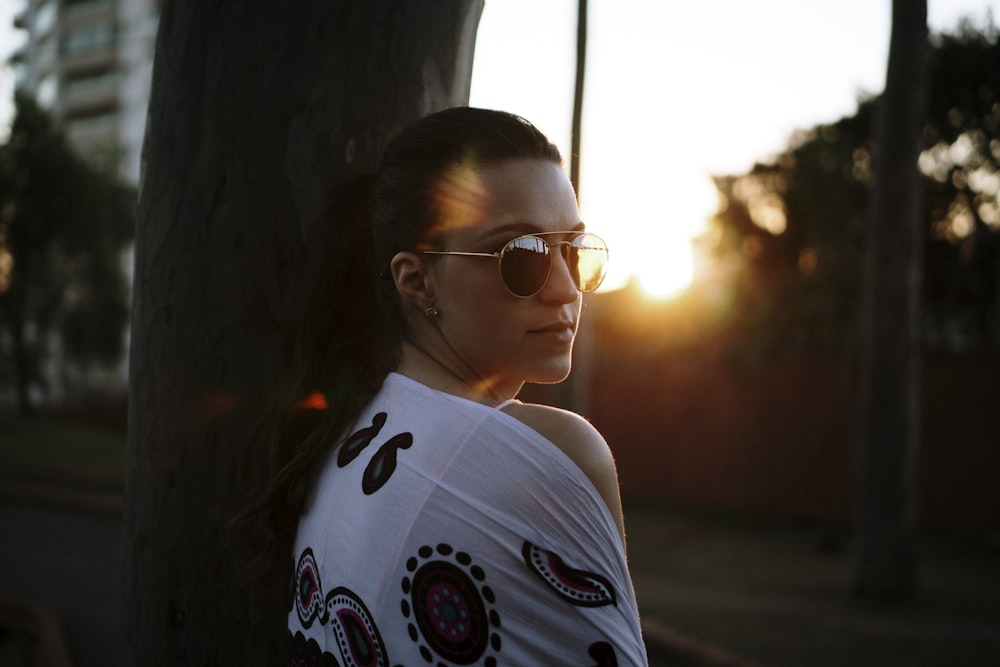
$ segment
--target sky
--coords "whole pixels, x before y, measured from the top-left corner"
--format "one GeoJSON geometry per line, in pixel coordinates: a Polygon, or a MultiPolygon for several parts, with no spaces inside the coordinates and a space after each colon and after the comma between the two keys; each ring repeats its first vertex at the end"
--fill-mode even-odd
{"type": "MultiPolygon", "coordinates": [[[[718,203],[710,175],[738,174],[784,150],[793,132],[855,113],[859,94],[880,93],[884,86],[890,32],[891,0],[700,0],[696,3],[655,0],[589,0],[588,39],[579,197],[582,219],[609,242],[613,259],[606,286],[618,287],[635,273],[650,292],[669,293],[689,282],[694,268],[690,239],[700,233],[718,203]]],[[[576,0],[487,0],[478,31],[470,104],[514,111],[538,125],[568,154],[575,66],[576,0]]],[[[1000,21],[999,0],[928,0],[930,29],[951,30],[964,15],[984,25],[988,7],[1000,21]]]]}
{"type": "MultiPolygon", "coordinates": [[[[854,113],[859,95],[882,92],[890,37],[891,0],[589,0],[587,67],[581,153],[580,203],[582,220],[610,244],[612,260],[606,287],[620,287],[634,274],[650,292],[669,294],[689,283],[693,270],[691,239],[701,232],[717,203],[710,175],[739,174],[785,149],[792,133],[854,113]]],[[[516,112],[538,125],[568,156],[575,72],[576,0],[486,0],[477,35],[470,104],[516,112]]],[[[983,25],[989,8],[1000,21],[1000,0],[928,0],[930,28],[937,31],[953,29],[963,15],[983,25]]],[[[20,40],[10,24],[21,0],[0,0],[0,53],[3,59],[20,40]]],[[[9,68],[0,68],[0,127],[8,120],[12,82],[9,68]]]]}

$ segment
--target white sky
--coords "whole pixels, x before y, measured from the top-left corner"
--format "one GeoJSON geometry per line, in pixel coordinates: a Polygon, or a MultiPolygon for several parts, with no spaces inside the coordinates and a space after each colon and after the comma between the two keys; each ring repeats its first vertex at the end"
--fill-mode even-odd
{"type": "MultiPolygon", "coordinates": [[[[691,268],[690,238],[698,233],[717,202],[709,174],[739,173],[785,148],[791,132],[854,113],[859,92],[880,92],[884,85],[890,30],[891,0],[707,0],[680,2],[662,0],[590,0],[587,72],[581,159],[581,215],[591,229],[606,237],[612,249],[612,269],[607,282],[617,287],[633,272],[650,288],[668,289],[689,280],[691,268]]],[[[575,64],[576,0],[487,0],[478,33],[471,104],[514,111],[534,122],[568,154],[575,64]]],[[[962,15],[984,24],[988,6],[1000,20],[999,0],[929,0],[929,22],[933,30],[952,29],[962,15]]]]}
{"type": "MultiPolygon", "coordinates": [[[[690,238],[698,233],[716,204],[710,174],[738,173],[782,150],[792,132],[854,113],[859,92],[880,92],[884,84],[892,0],[589,0],[589,37],[581,167],[581,215],[590,228],[606,238],[612,248],[612,268],[607,285],[620,286],[634,272],[651,288],[667,289],[688,282],[691,271],[690,238]]],[[[538,125],[568,156],[575,62],[576,0],[487,0],[477,36],[471,104],[514,111],[538,125]]],[[[963,15],[984,23],[988,7],[1000,21],[1000,0],[928,0],[932,30],[952,29],[963,15]]],[[[20,39],[10,23],[22,0],[0,0],[0,54],[4,59],[20,39]]],[[[12,82],[9,68],[0,67],[0,126],[9,118],[12,82]]]]}

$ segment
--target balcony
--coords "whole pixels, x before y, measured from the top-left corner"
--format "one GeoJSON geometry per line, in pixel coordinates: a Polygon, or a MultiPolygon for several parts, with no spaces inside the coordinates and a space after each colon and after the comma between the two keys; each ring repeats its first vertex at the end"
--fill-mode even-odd
{"type": "Polygon", "coordinates": [[[64,30],[59,41],[59,51],[64,69],[69,70],[84,68],[95,68],[112,64],[116,61],[118,36],[116,27],[113,22],[99,22],[64,30]]]}
{"type": "Polygon", "coordinates": [[[82,111],[89,109],[113,106],[118,98],[119,75],[114,72],[107,72],[98,75],[67,81],[62,88],[61,104],[64,114],[68,116],[80,115],[82,111]]]}
{"type": "Polygon", "coordinates": [[[81,22],[92,22],[96,19],[111,23],[115,20],[116,4],[113,0],[87,0],[63,5],[60,17],[63,25],[69,26],[81,22]]]}
{"type": "Polygon", "coordinates": [[[117,142],[118,114],[114,112],[73,119],[65,122],[64,127],[67,136],[71,143],[79,149],[87,149],[104,146],[114,146],[117,142]]]}

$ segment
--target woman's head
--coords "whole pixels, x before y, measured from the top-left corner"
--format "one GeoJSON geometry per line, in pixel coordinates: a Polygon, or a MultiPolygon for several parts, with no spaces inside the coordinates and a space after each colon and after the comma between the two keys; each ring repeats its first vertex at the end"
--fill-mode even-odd
{"type": "Polygon", "coordinates": [[[425,118],[403,132],[390,146],[374,180],[371,200],[377,270],[384,274],[379,288],[388,331],[406,340],[461,380],[487,388],[492,397],[514,395],[523,382],[557,382],[567,375],[581,305],[580,292],[597,286],[592,267],[603,269],[606,252],[599,239],[583,235],[574,191],[562,167],[558,150],[532,125],[511,113],[456,107],[425,118]],[[500,251],[514,241],[511,251],[501,260],[500,251]]]}
{"type": "Polygon", "coordinates": [[[568,373],[581,304],[576,258],[587,252],[576,245],[584,236],[573,189],[559,164],[537,159],[508,160],[458,175],[464,195],[458,204],[445,205],[445,229],[439,234],[432,251],[399,252],[390,263],[394,282],[409,317],[406,339],[458,378],[484,400],[501,400],[515,396],[524,382],[548,383],[561,381],[568,373]],[[430,319],[424,315],[430,307],[438,314],[430,319]]]}
{"type": "Polygon", "coordinates": [[[481,169],[511,160],[536,160],[561,165],[562,159],[558,149],[536,128],[523,118],[506,112],[466,107],[455,107],[427,116],[405,129],[390,143],[372,180],[370,206],[376,270],[382,278],[380,292],[395,329],[401,330],[403,322],[394,287],[388,277],[390,260],[400,251],[427,249],[437,246],[443,234],[461,222],[463,202],[468,203],[470,181],[465,177],[481,169]]]}

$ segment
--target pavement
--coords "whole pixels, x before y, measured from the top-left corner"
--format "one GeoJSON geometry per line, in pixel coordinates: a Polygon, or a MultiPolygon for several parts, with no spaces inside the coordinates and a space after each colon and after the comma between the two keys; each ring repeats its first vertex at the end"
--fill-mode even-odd
{"type": "MultiPolygon", "coordinates": [[[[125,648],[121,630],[121,574],[122,500],[119,494],[78,492],[34,483],[0,479],[0,528],[6,533],[4,550],[0,551],[0,667],[117,667],[125,664],[125,648]]],[[[651,667],[755,667],[751,663],[656,624],[643,621],[651,667]]]]}
{"type": "Polygon", "coordinates": [[[121,607],[121,500],[110,494],[72,493],[35,484],[0,480],[0,528],[4,532],[0,554],[0,664],[4,667],[116,667],[124,664],[124,643],[120,629],[121,607]]]}

